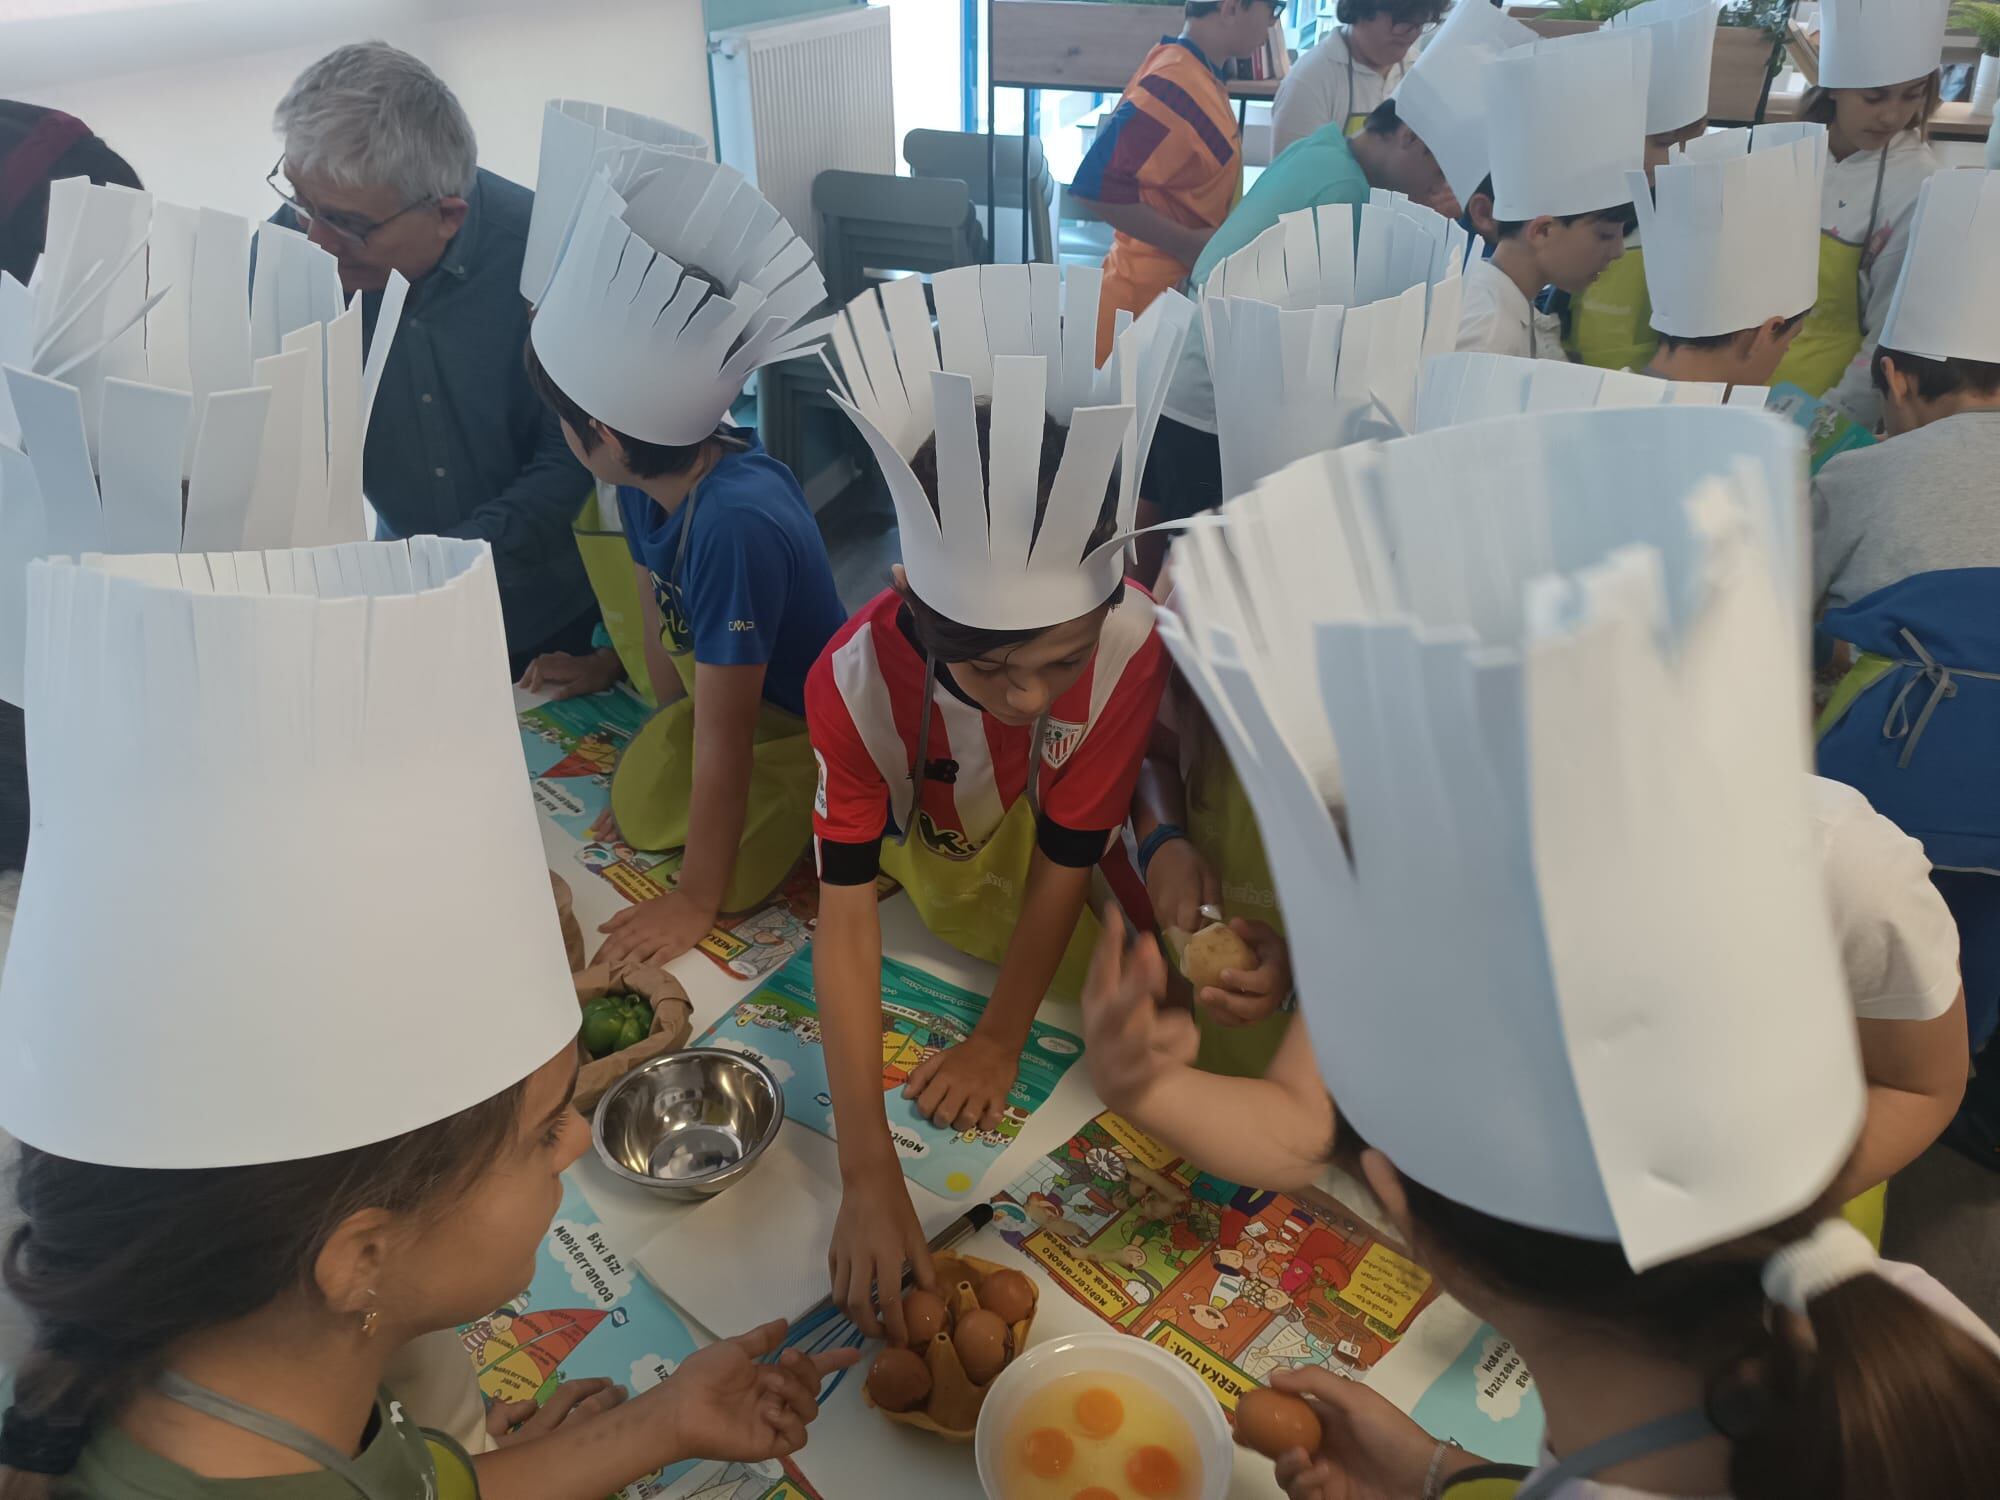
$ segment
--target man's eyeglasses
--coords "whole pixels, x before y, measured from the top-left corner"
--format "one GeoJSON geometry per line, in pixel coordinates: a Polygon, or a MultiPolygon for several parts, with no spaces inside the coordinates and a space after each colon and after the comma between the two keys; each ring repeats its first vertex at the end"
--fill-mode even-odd
{"type": "Polygon", "coordinates": [[[300,230],[304,233],[315,220],[356,245],[365,243],[370,237],[390,223],[408,213],[439,201],[435,196],[416,200],[383,219],[372,221],[353,214],[337,211],[318,211],[292,194],[279,180],[286,164],[282,156],[267,175],[267,182],[274,192],[295,214],[300,230]]]}

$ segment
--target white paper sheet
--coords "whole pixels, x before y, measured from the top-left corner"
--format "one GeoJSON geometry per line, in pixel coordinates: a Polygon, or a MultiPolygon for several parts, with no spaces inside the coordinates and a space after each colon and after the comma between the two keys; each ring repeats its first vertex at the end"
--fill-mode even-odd
{"type": "Polygon", "coordinates": [[[206,401],[189,489],[182,546],[188,552],[229,551],[240,549],[258,474],[264,425],[273,393],[265,386],[214,393],[206,401]]]}

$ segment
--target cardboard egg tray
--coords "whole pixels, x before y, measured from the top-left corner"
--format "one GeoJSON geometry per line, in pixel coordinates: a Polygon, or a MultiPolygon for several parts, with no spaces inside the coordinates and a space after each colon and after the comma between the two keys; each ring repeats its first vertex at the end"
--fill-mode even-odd
{"type": "MultiPolygon", "coordinates": [[[[970,1442],[989,1385],[973,1384],[960,1359],[950,1331],[941,1331],[923,1351],[934,1384],[924,1406],[905,1412],[882,1411],[887,1418],[957,1442],[970,1442]]],[[[979,1307],[978,1292],[989,1274],[1008,1268],[979,1258],[942,1254],[935,1259],[936,1272],[954,1321],[979,1307]]],[[[1012,1347],[1009,1363],[1025,1349],[1039,1304],[1040,1287],[1029,1277],[1034,1303],[1027,1318],[1011,1325],[1012,1347]]],[[[864,1387],[864,1399],[870,1407],[876,1405],[864,1387]]]]}

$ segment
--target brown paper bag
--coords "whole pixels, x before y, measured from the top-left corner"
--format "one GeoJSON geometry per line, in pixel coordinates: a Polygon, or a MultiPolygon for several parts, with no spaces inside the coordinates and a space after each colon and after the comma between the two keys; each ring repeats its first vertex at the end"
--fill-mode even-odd
{"type": "Polygon", "coordinates": [[[586,957],[583,934],[574,912],[572,891],[562,877],[551,871],[550,875],[568,966],[573,974],[585,966],[586,957]]]}
{"type": "Polygon", "coordinates": [[[647,1038],[605,1058],[585,1061],[579,1071],[574,1106],[588,1115],[604,1094],[617,1080],[644,1063],[685,1046],[691,1035],[691,1002],[682,984],[662,967],[628,963],[592,965],[573,975],[579,1007],[608,993],[635,993],[653,1008],[653,1024],[647,1038]]]}

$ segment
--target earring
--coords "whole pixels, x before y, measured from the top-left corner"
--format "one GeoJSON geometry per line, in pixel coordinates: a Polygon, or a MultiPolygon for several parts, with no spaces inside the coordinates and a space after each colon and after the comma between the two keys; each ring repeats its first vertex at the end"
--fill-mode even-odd
{"type": "MultiPolygon", "coordinates": [[[[380,1312],[378,1308],[371,1306],[363,1315],[361,1321],[361,1330],[365,1338],[372,1338],[376,1334],[380,1318],[380,1312]]],[[[367,1293],[372,1302],[376,1295],[373,1289],[369,1289],[367,1293]]]]}

